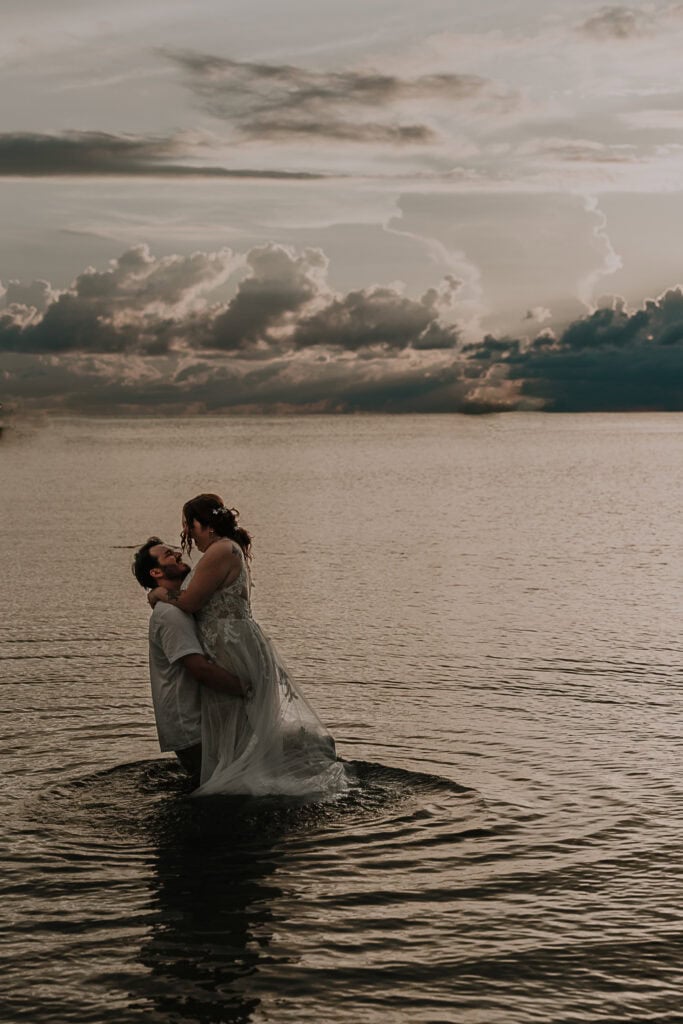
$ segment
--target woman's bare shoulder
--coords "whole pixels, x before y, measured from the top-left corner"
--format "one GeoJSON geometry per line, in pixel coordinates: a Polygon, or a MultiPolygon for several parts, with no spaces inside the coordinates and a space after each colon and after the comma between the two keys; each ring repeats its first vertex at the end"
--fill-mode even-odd
{"type": "Polygon", "coordinates": [[[241,563],[243,557],[242,552],[238,544],[230,538],[221,538],[211,544],[203,554],[199,564],[204,561],[206,565],[222,563],[241,563]]]}

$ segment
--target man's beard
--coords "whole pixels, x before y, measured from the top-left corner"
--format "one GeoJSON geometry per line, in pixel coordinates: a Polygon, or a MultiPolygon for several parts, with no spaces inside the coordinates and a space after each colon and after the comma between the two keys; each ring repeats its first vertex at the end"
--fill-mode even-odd
{"type": "Polygon", "coordinates": [[[191,570],[190,566],[182,562],[167,565],[163,567],[163,574],[166,579],[172,580],[185,578],[191,570]]]}

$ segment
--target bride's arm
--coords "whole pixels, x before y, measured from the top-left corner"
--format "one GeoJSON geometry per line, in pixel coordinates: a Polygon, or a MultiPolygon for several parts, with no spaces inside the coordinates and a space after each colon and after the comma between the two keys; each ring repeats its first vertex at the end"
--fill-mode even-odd
{"type": "Polygon", "coordinates": [[[170,592],[164,588],[157,588],[148,594],[148,600],[152,606],[159,600],[168,601],[186,613],[193,613],[201,609],[208,601],[218,588],[228,583],[238,575],[241,568],[241,560],[239,550],[236,545],[227,545],[222,544],[213,546],[207,550],[196,567],[192,580],[184,591],[170,592]]]}

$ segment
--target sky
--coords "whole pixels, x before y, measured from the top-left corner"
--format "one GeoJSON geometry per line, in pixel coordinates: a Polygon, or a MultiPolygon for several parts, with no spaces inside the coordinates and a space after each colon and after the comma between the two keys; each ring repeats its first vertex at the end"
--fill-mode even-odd
{"type": "Polygon", "coordinates": [[[679,72],[683,40],[683,3],[605,4],[591,0],[345,0],[118,0],[3,0],[0,72],[0,399],[9,410],[84,412],[427,412],[683,410],[683,90],[679,72]]]}

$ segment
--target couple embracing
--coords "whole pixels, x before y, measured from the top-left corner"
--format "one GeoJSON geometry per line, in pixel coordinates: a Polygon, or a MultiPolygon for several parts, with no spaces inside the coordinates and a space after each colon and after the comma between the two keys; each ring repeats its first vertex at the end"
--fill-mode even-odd
{"type": "Polygon", "coordinates": [[[175,749],[182,764],[199,784],[194,795],[228,794],[322,796],[343,792],[347,785],[343,766],[336,756],[334,741],[306,700],[289,678],[274,646],[252,617],[250,598],[251,537],[238,523],[238,511],[227,507],[217,494],[202,494],[183,505],[181,551],[152,536],[136,553],[132,569],[139,583],[149,591],[148,598],[153,609],[150,624],[150,675],[161,750],[175,749]],[[195,546],[203,555],[193,570],[181,557],[195,546]]]}

